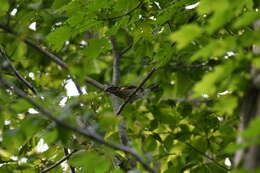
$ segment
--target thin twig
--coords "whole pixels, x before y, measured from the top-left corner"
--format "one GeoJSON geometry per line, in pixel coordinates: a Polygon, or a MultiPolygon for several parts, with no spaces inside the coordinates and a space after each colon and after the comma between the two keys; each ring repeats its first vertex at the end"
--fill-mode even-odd
{"type": "Polygon", "coordinates": [[[12,29],[5,25],[1,24],[0,23],[0,28],[4,30],[4,31],[16,36],[18,36],[18,33],[12,30],[12,29]]]}
{"type": "Polygon", "coordinates": [[[6,88],[11,90],[16,94],[27,101],[28,102],[33,106],[40,112],[48,118],[56,123],[56,124],[73,131],[74,132],[89,138],[97,142],[105,145],[113,149],[119,150],[128,153],[134,157],[139,163],[143,165],[144,168],[148,171],[152,173],[157,173],[157,171],[150,167],[150,166],[144,159],[131,149],[128,147],[121,145],[112,143],[108,141],[104,140],[104,138],[92,130],[90,129],[82,129],[74,127],[53,115],[50,111],[44,108],[27,95],[27,94],[15,86],[12,85],[0,76],[0,84],[6,88]]]}
{"type": "Polygon", "coordinates": [[[69,153],[60,160],[49,167],[45,169],[42,171],[41,172],[41,173],[45,173],[48,172],[54,168],[58,166],[62,163],[70,158],[76,151],[71,151],[73,152],[69,153]]]}
{"type": "Polygon", "coordinates": [[[168,25],[171,32],[173,32],[173,28],[169,20],[165,22],[168,24],[168,25]]]}
{"type": "Polygon", "coordinates": [[[122,50],[120,54],[121,56],[125,54],[127,52],[132,48],[133,44],[130,44],[129,46],[122,50]]]}
{"type": "Polygon", "coordinates": [[[134,11],[142,6],[143,2],[141,0],[138,5],[134,8],[127,12],[118,16],[113,17],[103,18],[97,19],[103,21],[109,20],[113,20],[127,16],[134,12],[134,11]]]}
{"type": "Polygon", "coordinates": [[[119,115],[122,111],[123,109],[126,105],[137,92],[142,88],[145,83],[152,75],[156,70],[154,67],[147,75],[140,84],[132,93],[125,101],[122,105],[121,104],[116,114],[119,115]]]}
{"type": "Polygon", "coordinates": [[[202,152],[190,144],[185,142],[183,143],[185,144],[191,148],[198,153],[201,154],[201,155],[209,160],[210,160],[216,164],[218,166],[223,169],[227,171],[228,171],[232,170],[218,163],[216,160],[202,152]]]}
{"type": "MultiPolygon", "coordinates": [[[[69,150],[68,149],[64,147],[63,150],[64,148],[64,153],[65,157],[69,155],[71,155],[75,153],[76,152],[78,151],[76,150],[75,150],[70,153],[69,154],[69,150]]],[[[71,172],[72,173],[76,173],[76,168],[72,166],[69,164],[69,165],[71,172]]]]}
{"type": "Polygon", "coordinates": [[[168,102],[186,102],[198,104],[207,103],[213,102],[213,100],[211,99],[200,99],[196,98],[192,99],[182,98],[163,98],[159,100],[165,102],[166,102],[170,101],[168,102]]]}
{"type": "Polygon", "coordinates": [[[3,62],[6,68],[7,67],[11,72],[11,73],[15,74],[13,75],[16,76],[17,79],[31,90],[35,95],[39,95],[35,87],[20,74],[12,64],[4,50],[0,47],[0,55],[3,59],[3,60],[2,64],[3,62]]]}

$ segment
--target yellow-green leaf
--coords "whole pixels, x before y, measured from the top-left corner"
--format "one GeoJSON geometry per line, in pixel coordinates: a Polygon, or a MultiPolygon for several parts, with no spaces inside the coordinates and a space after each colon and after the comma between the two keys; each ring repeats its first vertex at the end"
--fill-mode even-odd
{"type": "Polygon", "coordinates": [[[1,3],[0,8],[0,16],[2,16],[6,14],[7,11],[8,13],[9,5],[8,0],[1,0],[0,5],[1,3]]]}
{"type": "Polygon", "coordinates": [[[184,48],[186,46],[193,40],[201,35],[203,30],[198,25],[194,24],[189,24],[191,25],[186,25],[184,26],[179,30],[175,32],[170,35],[170,38],[174,43],[176,40],[177,44],[177,48],[180,49],[184,48]]]}

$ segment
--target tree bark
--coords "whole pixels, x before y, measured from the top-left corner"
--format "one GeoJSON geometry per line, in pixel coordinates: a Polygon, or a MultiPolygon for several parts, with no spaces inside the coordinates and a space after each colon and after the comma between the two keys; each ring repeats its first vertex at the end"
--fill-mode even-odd
{"type": "MultiPolygon", "coordinates": [[[[251,66],[251,73],[252,77],[249,88],[243,99],[241,104],[240,117],[241,119],[239,127],[239,132],[241,132],[248,127],[249,123],[255,119],[255,118],[260,116],[260,69],[257,68],[253,66],[251,66]]],[[[235,153],[234,162],[234,166],[237,167],[242,166],[246,169],[249,170],[253,170],[260,166],[260,146],[259,144],[255,144],[246,149],[240,150],[239,150],[235,153]]],[[[253,45],[253,50],[252,48],[253,53],[258,54],[260,54],[260,46],[258,45],[253,45]]],[[[260,20],[257,20],[254,25],[254,29],[256,29],[260,28],[260,20]]],[[[237,139],[237,143],[242,143],[246,139],[243,139],[240,135],[237,139]]]]}

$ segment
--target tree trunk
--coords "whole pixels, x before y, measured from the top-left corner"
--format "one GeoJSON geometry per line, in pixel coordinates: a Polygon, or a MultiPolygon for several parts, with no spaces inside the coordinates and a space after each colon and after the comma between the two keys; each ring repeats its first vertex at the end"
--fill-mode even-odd
{"type": "MultiPolygon", "coordinates": [[[[252,79],[250,85],[250,86],[242,101],[241,106],[240,114],[241,120],[239,128],[239,132],[241,132],[248,127],[250,121],[254,121],[254,119],[258,116],[260,116],[260,69],[258,69],[253,66],[252,65],[251,70],[252,79]]],[[[249,170],[253,170],[260,166],[260,144],[255,144],[257,145],[253,145],[246,149],[237,151],[235,155],[234,161],[234,165],[235,167],[242,166],[246,169],[249,170]]],[[[258,54],[260,54],[260,46],[256,45],[253,45],[253,53],[258,54]]],[[[260,28],[260,20],[257,20],[254,25],[254,29],[260,28]]],[[[242,143],[244,140],[240,135],[237,139],[237,143],[242,143]]]]}

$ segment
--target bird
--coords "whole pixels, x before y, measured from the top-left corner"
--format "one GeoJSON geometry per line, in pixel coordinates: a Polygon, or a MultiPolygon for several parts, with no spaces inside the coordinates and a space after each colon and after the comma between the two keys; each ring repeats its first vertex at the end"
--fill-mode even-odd
{"type": "MultiPolygon", "coordinates": [[[[105,90],[107,92],[117,96],[118,97],[124,100],[126,100],[137,88],[137,86],[116,86],[110,85],[112,86],[108,86],[105,90]]],[[[137,100],[146,96],[151,92],[159,88],[159,84],[154,84],[149,87],[145,88],[139,88],[139,89],[132,98],[131,101],[132,102],[137,100]]]]}

